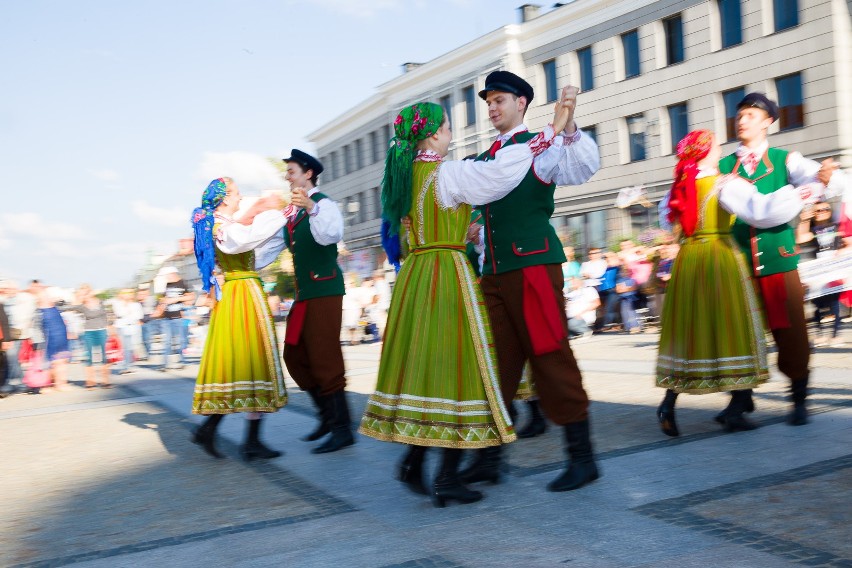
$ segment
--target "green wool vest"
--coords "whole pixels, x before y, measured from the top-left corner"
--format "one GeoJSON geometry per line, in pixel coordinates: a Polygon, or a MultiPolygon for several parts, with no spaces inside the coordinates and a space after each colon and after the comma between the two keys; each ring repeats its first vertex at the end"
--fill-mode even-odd
{"type": "MultiPolygon", "coordinates": [[[[296,301],[328,296],[344,295],[345,291],[342,272],[337,263],[337,244],[323,246],[317,243],[311,233],[307,212],[303,208],[294,219],[284,227],[285,245],[292,251],[296,285],[296,301]]],[[[318,192],[310,197],[316,203],[327,196],[318,192]]]]}
{"type": "MultiPolygon", "coordinates": [[[[737,218],[732,228],[732,235],[749,259],[755,276],[763,276],[796,270],[799,258],[795,241],[795,231],[793,226],[786,224],[764,229],[752,227],[737,218]]],[[[736,154],[732,154],[722,159],[719,164],[720,172],[727,174],[735,171],[740,177],[751,182],[761,194],[771,194],[789,183],[786,164],[788,151],[770,147],[757,167],[753,176],[749,176],[738,160],[736,154]]]]}
{"type": "MultiPolygon", "coordinates": [[[[566,261],[561,242],[549,221],[554,211],[554,201],[555,183],[545,183],[538,178],[532,166],[521,183],[506,196],[490,204],[479,207],[485,224],[485,262],[483,268],[483,275],[499,274],[529,266],[548,264],[560,264],[566,261]]],[[[524,143],[534,137],[534,133],[522,132],[513,136],[504,146],[516,143],[524,143]]],[[[477,157],[477,161],[487,161],[493,159],[488,151],[477,157]]]]}

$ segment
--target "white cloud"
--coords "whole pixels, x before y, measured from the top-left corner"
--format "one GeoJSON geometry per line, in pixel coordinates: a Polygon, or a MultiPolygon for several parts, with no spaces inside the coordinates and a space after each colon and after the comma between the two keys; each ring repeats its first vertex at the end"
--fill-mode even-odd
{"type": "Polygon", "coordinates": [[[86,247],[77,246],[66,241],[54,240],[42,240],[39,244],[32,247],[36,256],[59,257],[66,259],[78,259],[85,258],[88,254],[86,247]]]}
{"type": "Polygon", "coordinates": [[[179,207],[159,207],[148,203],[142,200],[134,200],[131,204],[132,212],[139,218],[145,222],[172,227],[189,227],[189,212],[179,207]]]}
{"type": "Polygon", "coordinates": [[[81,227],[68,223],[51,221],[43,218],[38,213],[26,213],[0,214],[0,222],[8,234],[38,237],[48,237],[56,239],[82,239],[87,237],[86,231],[81,227]]]}
{"type": "Polygon", "coordinates": [[[107,169],[89,169],[88,173],[94,177],[102,181],[109,183],[114,183],[119,181],[120,177],[119,173],[113,170],[107,169]]]}
{"type": "MultiPolygon", "coordinates": [[[[234,151],[224,153],[206,152],[198,169],[197,176],[206,182],[222,177],[232,177],[243,193],[260,193],[266,190],[284,190],[287,185],[280,173],[269,161],[267,157],[247,152],[234,151]]],[[[199,197],[205,187],[201,187],[198,193],[199,197]]]]}

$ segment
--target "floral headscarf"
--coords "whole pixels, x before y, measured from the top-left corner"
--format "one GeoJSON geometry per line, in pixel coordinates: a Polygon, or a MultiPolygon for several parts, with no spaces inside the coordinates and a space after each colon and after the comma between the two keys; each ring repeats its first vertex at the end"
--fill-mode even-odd
{"type": "Polygon", "coordinates": [[[201,207],[194,209],[191,220],[194,231],[194,247],[198,267],[201,273],[203,290],[207,293],[212,285],[216,285],[218,296],[218,286],[213,273],[215,266],[215,252],[212,231],[214,221],[213,214],[215,210],[222,202],[227,194],[227,178],[219,178],[210,182],[202,195],[201,207]]]}
{"type": "Polygon", "coordinates": [[[414,157],[417,143],[436,133],[443,122],[444,116],[443,108],[436,103],[420,102],[403,109],[394,121],[394,135],[387,152],[381,197],[383,210],[382,216],[389,224],[391,236],[399,234],[400,219],[409,213],[411,206],[411,188],[414,157]]]}
{"type": "Polygon", "coordinates": [[[711,150],[714,136],[712,132],[705,130],[697,130],[689,133],[677,144],[677,155],[679,160],[674,173],[674,181],[669,202],[669,223],[680,222],[685,236],[691,236],[695,232],[698,215],[698,207],[695,183],[698,172],[698,162],[707,156],[711,150]]]}

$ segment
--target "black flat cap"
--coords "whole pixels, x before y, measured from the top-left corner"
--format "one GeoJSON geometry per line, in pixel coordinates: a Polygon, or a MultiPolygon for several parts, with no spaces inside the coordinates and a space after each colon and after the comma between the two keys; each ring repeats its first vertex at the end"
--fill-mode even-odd
{"type": "Polygon", "coordinates": [[[757,92],[753,92],[746,95],[738,104],[736,108],[739,110],[742,108],[758,108],[764,110],[774,121],[779,119],[779,108],[777,104],[768,98],[765,94],[757,92]]]}
{"type": "Polygon", "coordinates": [[[324,168],[320,161],[312,156],[298,149],[292,149],[290,158],[284,158],[283,162],[294,162],[300,165],[305,170],[312,170],[314,175],[317,176],[323,172],[324,168]]]}
{"type": "Polygon", "coordinates": [[[520,77],[508,71],[496,71],[491,73],[486,77],[485,88],[478,93],[481,99],[485,100],[489,91],[498,91],[526,97],[527,101],[527,107],[532,102],[534,95],[533,87],[526,81],[520,77]]]}

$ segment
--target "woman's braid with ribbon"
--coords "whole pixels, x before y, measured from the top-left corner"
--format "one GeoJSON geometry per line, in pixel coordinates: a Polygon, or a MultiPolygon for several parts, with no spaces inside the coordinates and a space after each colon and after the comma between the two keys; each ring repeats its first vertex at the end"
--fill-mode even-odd
{"type": "Polygon", "coordinates": [[[403,109],[394,121],[395,136],[391,140],[387,153],[381,195],[383,220],[389,225],[390,236],[399,235],[401,218],[409,214],[411,208],[413,163],[416,153],[417,142],[423,140],[436,133],[443,122],[444,112],[440,104],[420,102],[403,109]]]}
{"type": "Polygon", "coordinates": [[[210,182],[202,195],[201,206],[193,210],[191,221],[194,232],[194,245],[197,264],[201,274],[203,291],[208,293],[212,284],[216,288],[217,299],[221,297],[218,282],[213,274],[215,266],[215,257],[214,238],[212,233],[214,222],[214,211],[222,202],[227,194],[227,185],[226,178],[219,178],[210,182]]]}
{"type": "Polygon", "coordinates": [[[708,155],[712,147],[714,134],[706,130],[697,130],[689,133],[677,144],[677,155],[679,160],[674,172],[674,181],[670,195],[668,219],[670,223],[679,222],[686,236],[691,236],[695,232],[698,216],[698,207],[695,183],[698,172],[698,162],[708,155]]]}

